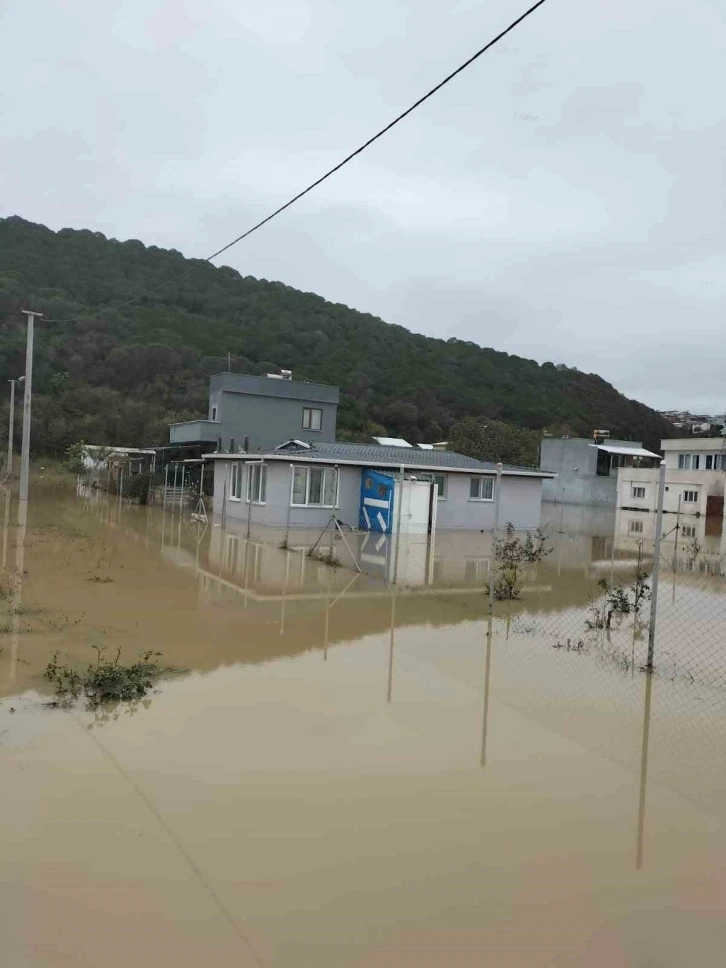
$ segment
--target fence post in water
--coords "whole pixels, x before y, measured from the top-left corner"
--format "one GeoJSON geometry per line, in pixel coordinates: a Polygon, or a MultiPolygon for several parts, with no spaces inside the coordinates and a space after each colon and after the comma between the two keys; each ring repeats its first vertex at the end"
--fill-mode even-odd
{"type": "Polygon", "coordinates": [[[489,596],[486,641],[484,688],[483,699],[482,730],[480,761],[481,768],[486,764],[489,694],[491,663],[491,652],[493,625],[493,616],[495,596],[495,555],[499,518],[501,482],[502,476],[502,463],[498,462],[496,466],[496,475],[494,499],[494,516],[492,528],[492,541],[489,564],[489,596]]]}
{"type": "Polygon", "coordinates": [[[501,461],[496,464],[496,474],[494,498],[494,516],[492,528],[492,540],[490,556],[489,579],[489,615],[493,615],[494,603],[494,594],[495,582],[494,567],[497,536],[499,525],[500,501],[502,473],[503,467],[501,461]]]}
{"type": "MultiPolygon", "coordinates": [[[[392,580],[394,585],[397,583],[398,571],[400,548],[403,493],[405,477],[405,466],[401,465],[399,471],[399,476],[398,501],[394,509],[395,523],[394,527],[395,543],[392,548],[393,558],[393,576],[392,580]]],[[[395,497],[395,486],[394,488],[394,499],[395,497]]]]}
{"type": "Polygon", "coordinates": [[[168,478],[168,473],[169,467],[168,462],[165,466],[164,494],[163,499],[163,507],[164,511],[166,510],[167,500],[168,478]]]}
{"type": "Polygon", "coordinates": [[[650,616],[648,636],[648,655],[646,667],[648,673],[652,673],[653,667],[657,610],[658,580],[660,561],[662,530],[663,507],[665,486],[666,464],[663,460],[660,467],[657,496],[654,549],[654,558],[652,576],[652,583],[650,616]]]}
{"type": "Polygon", "coordinates": [[[290,523],[292,502],[293,498],[294,478],[294,465],[290,463],[290,472],[291,476],[290,493],[287,510],[286,522],[285,545],[286,550],[289,543],[289,539],[290,523]]]}
{"type": "Polygon", "coordinates": [[[251,527],[251,513],[253,490],[253,481],[252,476],[253,472],[252,468],[253,464],[246,464],[246,471],[247,497],[247,503],[248,511],[247,518],[246,541],[249,543],[251,527]]]}

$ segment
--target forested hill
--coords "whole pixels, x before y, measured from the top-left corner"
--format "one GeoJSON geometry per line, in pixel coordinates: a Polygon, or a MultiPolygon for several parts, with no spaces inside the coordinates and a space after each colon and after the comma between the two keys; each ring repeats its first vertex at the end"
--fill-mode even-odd
{"type": "MultiPolygon", "coordinates": [[[[670,428],[654,411],[621,395],[602,378],[559,365],[536,362],[455,339],[432,339],[276,282],[255,279],[134,240],[121,242],[93,232],[64,229],[56,233],[15,216],[0,220],[0,380],[21,375],[24,363],[24,308],[32,308],[46,315],[37,325],[33,440],[36,452],[60,454],[74,441],[137,445],[167,442],[167,423],[206,414],[208,375],[226,368],[229,351],[234,372],[262,372],[279,367],[292,369],[295,378],[339,385],[343,390],[339,423],[341,437],[384,432],[414,441],[446,439],[464,417],[493,418],[533,430],[589,435],[594,428],[607,428],[616,437],[642,439],[653,446],[670,428]],[[128,307],[110,308],[194,266],[195,272],[128,307]],[[62,321],[75,316],[89,317],[72,323],[62,321]]],[[[485,305],[482,309],[482,336],[488,335],[485,305]]]]}

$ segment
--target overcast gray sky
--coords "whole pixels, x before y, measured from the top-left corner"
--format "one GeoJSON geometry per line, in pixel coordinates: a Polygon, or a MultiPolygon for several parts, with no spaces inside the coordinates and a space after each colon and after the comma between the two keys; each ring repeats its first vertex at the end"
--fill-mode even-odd
{"type": "MultiPolygon", "coordinates": [[[[726,358],[724,200],[726,37],[723,0],[550,0],[523,25],[376,145],[302,202],[218,260],[246,274],[282,281],[426,334],[465,339],[538,360],[561,362],[603,375],[625,393],[659,408],[725,411],[724,362],[726,358]]],[[[1,214],[17,214],[55,229],[70,226],[178,249],[188,256],[205,257],[318,176],[454,68],[528,6],[528,0],[366,0],[125,0],[124,5],[87,0],[3,0],[2,111],[1,214]]]]}

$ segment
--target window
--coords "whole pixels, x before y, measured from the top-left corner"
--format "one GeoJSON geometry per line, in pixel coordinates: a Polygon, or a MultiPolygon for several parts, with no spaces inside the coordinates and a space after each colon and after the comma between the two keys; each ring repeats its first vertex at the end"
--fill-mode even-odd
{"type": "Polygon", "coordinates": [[[691,469],[691,454],[679,454],[678,461],[678,469],[691,469]]]}
{"type": "Polygon", "coordinates": [[[335,507],[337,503],[338,477],[337,468],[331,467],[311,467],[295,467],[293,473],[291,500],[291,506],[304,506],[335,507]]]}
{"type": "Polygon", "coordinates": [[[713,468],[714,460],[714,455],[705,455],[705,469],[708,470],[715,469],[713,468]]]}
{"type": "Polygon", "coordinates": [[[683,499],[685,503],[698,503],[698,490],[685,490],[684,493],[683,499]]]}
{"type": "Polygon", "coordinates": [[[262,464],[248,464],[248,471],[247,502],[263,504],[266,499],[266,477],[267,467],[262,464]]]}
{"type": "Polygon", "coordinates": [[[214,406],[211,409],[211,421],[216,421],[217,419],[217,408],[218,407],[214,406]]]}
{"type": "Polygon", "coordinates": [[[443,500],[447,499],[447,475],[443,474],[431,474],[425,473],[416,475],[419,480],[433,482],[437,485],[438,499],[443,500]]]}
{"type": "Polygon", "coordinates": [[[696,454],[692,456],[691,468],[698,471],[700,464],[700,455],[696,454]]]}
{"type": "Polygon", "coordinates": [[[303,408],[302,413],[302,428],[307,430],[320,431],[322,427],[322,409],[312,408],[303,408]]]}
{"type": "Polygon", "coordinates": [[[683,537],[686,538],[696,538],[696,530],[695,526],[682,525],[680,530],[683,537]]]}
{"type": "Polygon", "coordinates": [[[239,461],[235,461],[232,465],[231,472],[230,489],[229,493],[230,499],[240,501],[242,496],[243,464],[239,461]]]}
{"type": "Polygon", "coordinates": [[[488,501],[493,500],[494,484],[494,477],[472,477],[470,481],[470,500],[477,500],[488,501]]]}
{"type": "Polygon", "coordinates": [[[629,533],[643,533],[643,520],[629,520],[629,533]]]}
{"type": "Polygon", "coordinates": [[[639,486],[631,485],[631,497],[637,499],[644,499],[646,495],[646,490],[644,486],[639,486]]]}

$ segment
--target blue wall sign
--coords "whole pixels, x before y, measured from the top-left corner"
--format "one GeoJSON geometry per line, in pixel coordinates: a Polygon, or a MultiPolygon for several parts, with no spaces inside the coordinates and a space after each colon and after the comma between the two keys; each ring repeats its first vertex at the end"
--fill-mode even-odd
{"type": "Polygon", "coordinates": [[[394,498],[394,478],[373,470],[363,469],[361,483],[361,494],[359,518],[359,526],[361,530],[380,532],[390,534],[392,530],[394,498]]]}

